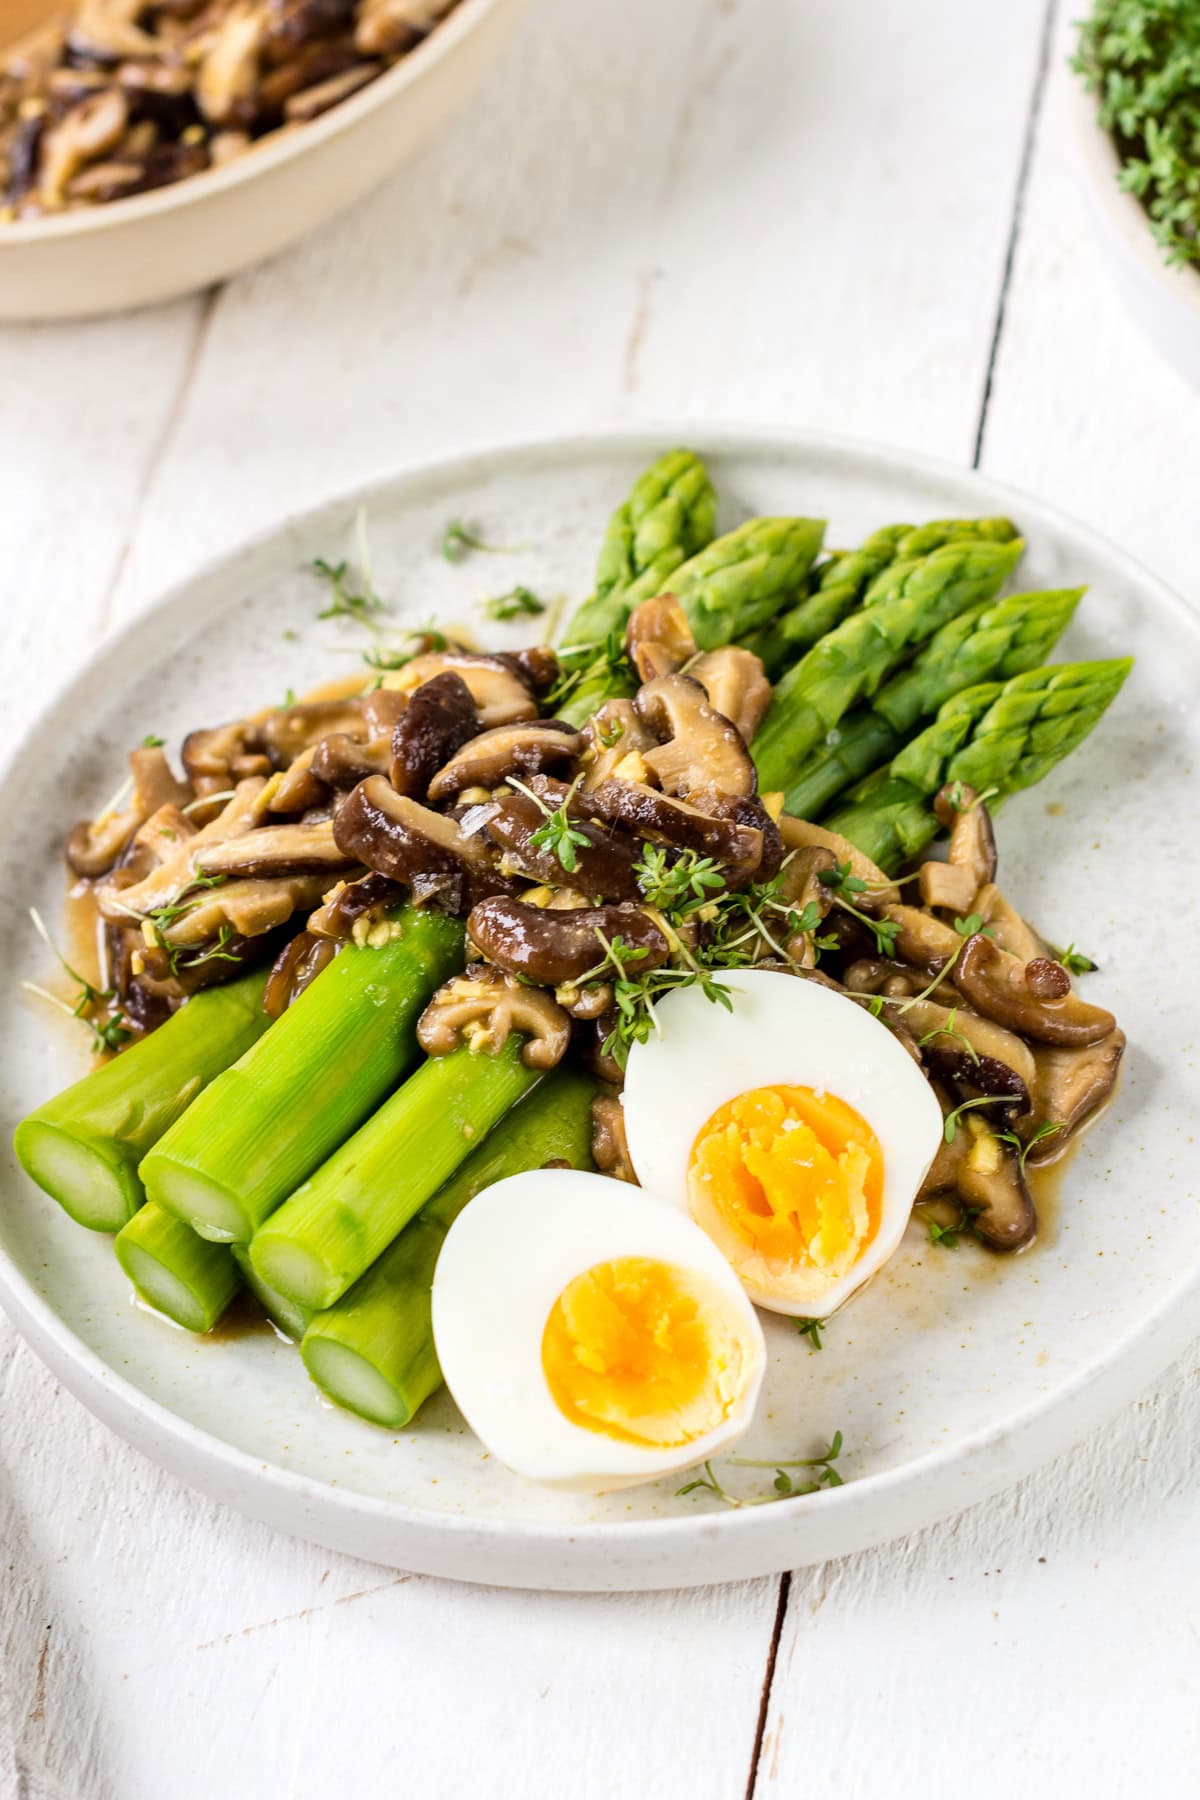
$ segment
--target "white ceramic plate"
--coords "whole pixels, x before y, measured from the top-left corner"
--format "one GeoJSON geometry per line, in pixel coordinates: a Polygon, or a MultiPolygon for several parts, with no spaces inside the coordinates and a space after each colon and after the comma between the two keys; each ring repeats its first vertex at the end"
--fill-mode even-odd
{"type": "Polygon", "coordinates": [[[341,210],[399,166],[465,105],[500,52],[520,14],[524,0],[463,0],[410,55],[358,93],[300,129],[275,133],[239,159],[133,198],[51,217],[0,225],[0,321],[77,318],[143,306],[212,285],[282,250],[341,210]]]}
{"type": "Polygon", "coordinates": [[[1195,775],[1200,622],[1153,579],[1094,536],[1017,494],[911,457],[825,441],[686,428],[561,441],[473,455],[406,474],[288,522],[177,589],[107,648],[50,709],[0,783],[0,824],[11,874],[2,900],[0,1034],[5,1146],[16,1118],[84,1069],[84,1056],[16,986],[46,966],[23,911],[32,891],[45,906],[58,889],[61,832],[115,787],[124,747],[152,729],[176,741],[188,726],[223,720],[345,668],[362,634],[315,618],[324,598],[307,567],[313,555],[343,555],[357,505],[367,507],[376,584],[407,621],[469,619],[479,596],[522,580],[541,592],[584,596],[605,516],[649,457],[671,441],[692,442],[709,457],[728,526],[753,511],[821,513],[840,544],[887,520],[1011,511],[1029,539],[1021,586],[1088,582],[1092,587],[1063,655],[1137,654],[1135,675],[1091,742],[1037,790],[1010,803],[999,824],[1004,886],[1055,941],[1075,940],[1103,963],[1087,994],[1115,1009],[1131,1040],[1122,1090],[1075,1159],[1037,1247],[1015,1260],[930,1248],[915,1226],[888,1271],[831,1326],[820,1355],[784,1320],[767,1320],[771,1370],[747,1455],[804,1456],[842,1429],[844,1488],[734,1513],[674,1494],[678,1479],[596,1501],[537,1490],[488,1460],[443,1393],[396,1439],[321,1403],[293,1352],[266,1332],[197,1341],[133,1307],[106,1240],[77,1229],[7,1161],[0,1227],[0,1292],[15,1321],[56,1374],[112,1428],[184,1478],[277,1527],[385,1564],[492,1583],[563,1588],[644,1588],[739,1578],[852,1551],[959,1510],[1058,1452],[1147,1383],[1200,1325],[1200,1216],[1195,1185],[1197,965],[1182,932],[1200,883],[1195,775]],[[456,515],[521,551],[448,565],[437,553],[442,527],[456,515]]]}

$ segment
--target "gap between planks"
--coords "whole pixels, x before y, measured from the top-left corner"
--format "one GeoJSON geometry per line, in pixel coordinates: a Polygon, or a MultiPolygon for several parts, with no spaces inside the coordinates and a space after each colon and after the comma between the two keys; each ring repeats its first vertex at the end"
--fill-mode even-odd
{"type": "MultiPolygon", "coordinates": [[[[1057,0],[1047,0],[1043,15],[1038,50],[1014,192],[999,293],[997,299],[974,444],[971,468],[979,470],[998,357],[1004,333],[1007,301],[1014,271],[1039,123],[1048,76],[1057,14],[1057,0]]],[[[771,1637],[768,1646],[761,1694],[744,1800],[755,1800],[766,1728],[769,1716],[779,1648],[789,1606],[792,1579],[789,1571],[779,1577],[778,1595],[771,1637]]]]}

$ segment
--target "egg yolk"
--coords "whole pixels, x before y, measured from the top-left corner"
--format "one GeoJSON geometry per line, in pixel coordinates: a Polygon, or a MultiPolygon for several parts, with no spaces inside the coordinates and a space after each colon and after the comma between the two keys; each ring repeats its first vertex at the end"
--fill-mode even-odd
{"type": "Polygon", "coordinates": [[[596,1264],[572,1280],[559,1295],[547,1319],[542,1342],[543,1367],[554,1402],[572,1423],[612,1437],[658,1447],[682,1446],[726,1421],[743,1391],[753,1356],[729,1298],[704,1277],[666,1262],[642,1257],[623,1257],[596,1264]]]}
{"type": "Polygon", "coordinates": [[[690,1207],[702,1224],[710,1208],[737,1242],[767,1263],[838,1278],[852,1267],[874,1237],[880,1223],[884,1160],[876,1135],[858,1112],[834,1095],[799,1086],[771,1086],[745,1092],[716,1110],[696,1137],[689,1164],[688,1185],[690,1207]]]}

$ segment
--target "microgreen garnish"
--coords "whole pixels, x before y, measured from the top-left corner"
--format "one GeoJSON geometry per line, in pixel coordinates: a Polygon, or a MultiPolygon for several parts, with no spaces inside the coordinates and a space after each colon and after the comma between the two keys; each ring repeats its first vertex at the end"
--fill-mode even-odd
{"type": "Polygon", "coordinates": [[[22,986],[88,1026],[97,1052],[114,1052],[127,1042],[133,1034],[121,1009],[112,1005],[115,999],[114,989],[99,989],[69,964],[55,943],[37,909],[30,908],[30,915],[36,931],[66,974],[78,989],[72,1005],[34,982],[24,981],[22,986]],[[108,1008],[107,1015],[97,1018],[92,1016],[94,1010],[108,1008]]]}
{"type": "Polygon", "coordinates": [[[1073,942],[1060,952],[1056,952],[1056,958],[1071,975],[1080,975],[1095,971],[1098,965],[1092,958],[1077,949],[1073,942]]]}
{"type": "Polygon", "coordinates": [[[392,646],[373,645],[362,653],[362,660],[370,668],[383,672],[392,672],[404,667],[419,655],[446,651],[449,640],[444,633],[427,624],[403,634],[404,644],[392,646]]]}
{"type": "Polygon", "coordinates": [[[283,700],[275,710],[279,711],[289,710],[296,705],[296,696],[294,688],[288,687],[283,700]]]}
{"type": "Polygon", "coordinates": [[[799,1318],[795,1320],[796,1327],[801,1336],[808,1336],[812,1350],[819,1351],[823,1349],[822,1332],[826,1326],[827,1320],[815,1318],[799,1318]]]}
{"type": "Polygon", "coordinates": [[[319,619],[348,618],[361,623],[368,622],[372,614],[383,610],[383,602],[367,581],[364,592],[352,592],[347,585],[349,565],[345,558],[333,565],[324,558],[315,558],[312,565],[315,572],[329,584],[330,592],[329,604],[318,614],[319,619]]]}
{"type": "Polygon", "coordinates": [[[942,1224],[934,1214],[922,1208],[917,1211],[927,1229],[929,1243],[936,1247],[953,1250],[964,1237],[975,1237],[974,1221],[985,1208],[960,1204],[956,1208],[956,1217],[950,1225],[942,1224]]]}
{"type": "Polygon", "coordinates": [[[448,563],[459,563],[470,553],[475,552],[492,554],[512,550],[518,546],[493,544],[487,542],[461,519],[455,518],[447,524],[441,540],[441,554],[448,563]]]}
{"type": "MultiPolygon", "coordinates": [[[[919,1048],[944,1037],[959,1045],[974,1062],[979,1062],[979,1053],[970,1040],[961,1032],[957,1030],[955,1024],[958,1014],[958,1006],[950,1010],[944,1025],[936,1026],[919,1037],[916,1042],[919,1048]]],[[[879,1000],[883,1001],[884,996],[875,996],[879,1000]]],[[[912,996],[913,1001],[918,997],[912,996]]]]}
{"type": "Polygon", "coordinates": [[[730,1458],[730,1466],[740,1468],[774,1469],[775,1476],[770,1493],[740,1497],[728,1491],[717,1476],[710,1460],[703,1464],[704,1474],[687,1483],[677,1491],[678,1498],[702,1491],[707,1492],[733,1509],[770,1503],[780,1499],[799,1497],[843,1485],[843,1478],[835,1466],[843,1447],[843,1434],[838,1430],[824,1451],[812,1458],[782,1461],[730,1458]],[[793,1469],[817,1471],[811,1479],[798,1482],[787,1472],[793,1469]]]}
{"type": "Polygon", "coordinates": [[[163,747],[166,741],[163,737],[153,733],[147,733],[142,740],[142,747],[147,748],[156,748],[163,747]]]}
{"type": "Polygon", "coordinates": [[[597,740],[605,748],[611,748],[624,736],[624,727],[619,719],[613,721],[609,727],[598,723],[596,729],[597,740]]]}
{"type": "Polygon", "coordinates": [[[542,615],[547,609],[547,604],[526,586],[518,583],[506,593],[487,599],[481,603],[481,609],[485,617],[498,622],[507,622],[521,617],[542,615]]]}
{"type": "Polygon", "coordinates": [[[1028,1140],[1024,1141],[1013,1131],[1008,1130],[995,1133],[997,1139],[1010,1145],[1018,1151],[1018,1160],[1021,1173],[1025,1173],[1027,1160],[1034,1147],[1045,1139],[1062,1131],[1065,1127],[1062,1121],[1047,1120],[1040,1123],[1028,1140]]]}
{"type": "Polygon", "coordinates": [[[559,806],[553,810],[536,794],[523,783],[514,779],[509,783],[531,799],[543,814],[544,823],[531,834],[528,842],[532,849],[545,851],[554,856],[567,874],[574,873],[578,865],[577,849],[589,845],[588,835],[571,822],[569,808],[577,790],[579,777],[559,806]]]}
{"type": "Polygon", "coordinates": [[[853,873],[850,862],[840,862],[835,868],[820,871],[818,877],[820,884],[835,893],[842,908],[870,930],[881,955],[890,956],[894,953],[900,925],[895,921],[877,919],[862,911],[851,898],[869,891],[869,882],[853,873]]]}
{"type": "Polygon", "coordinates": [[[960,1117],[970,1110],[983,1106],[992,1105],[1003,1102],[1004,1096],[992,1094],[977,1096],[962,1102],[954,1108],[944,1117],[943,1138],[947,1146],[955,1143],[960,1117]]]}
{"type": "Polygon", "coordinates": [[[997,796],[1001,792],[998,787],[992,786],[975,795],[971,800],[967,801],[963,782],[955,780],[948,788],[948,799],[955,812],[963,814],[997,796]]]}
{"type": "Polygon", "coordinates": [[[624,636],[620,630],[613,630],[602,640],[570,646],[560,653],[560,661],[565,663],[569,658],[573,666],[564,668],[557,681],[545,696],[544,703],[551,711],[560,706],[585,684],[609,688],[625,683],[636,685],[636,674],[625,652],[624,636]]]}
{"type": "Polygon", "coordinates": [[[695,851],[686,851],[672,863],[665,849],[645,844],[634,871],[640,889],[647,902],[665,912],[685,916],[707,901],[713,891],[726,887],[726,876],[713,858],[699,856],[695,851]]]}

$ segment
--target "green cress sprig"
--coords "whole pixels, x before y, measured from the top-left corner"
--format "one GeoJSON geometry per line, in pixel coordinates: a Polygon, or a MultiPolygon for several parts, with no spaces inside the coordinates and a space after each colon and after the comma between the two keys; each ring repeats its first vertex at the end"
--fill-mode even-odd
{"type": "Polygon", "coordinates": [[[36,931],[78,990],[73,1004],[68,1003],[33,981],[22,981],[22,987],[84,1023],[92,1034],[96,1054],[117,1052],[134,1035],[120,1007],[111,1007],[116,997],[113,989],[96,987],[66,961],[37,910],[30,907],[30,915],[36,931]],[[97,1019],[91,1015],[100,1008],[111,1008],[107,1016],[97,1019]]]}
{"type": "Polygon", "coordinates": [[[843,1477],[835,1466],[843,1449],[843,1433],[838,1429],[826,1449],[814,1457],[782,1461],[730,1458],[730,1467],[775,1469],[775,1478],[771,1493],[740,1497],[728,1491],[717,1477],[710,1460],[703,1462],[704,1475],[696,1478],[676,1491],[678,1498],[702,1491],[710,1493],[724,1504],[735,1509],[771,1503],[778,1500],[812,1494],[823,1488],[835,1488],[843,1485],[843,1477]],[[817,1472],[812,1479],[798,1483],[786,1472],[792,1469],[812,1470],[817,1472]]]}

